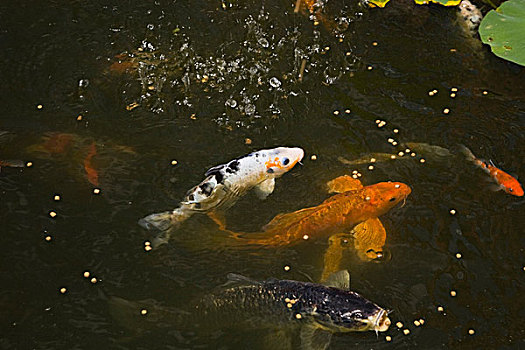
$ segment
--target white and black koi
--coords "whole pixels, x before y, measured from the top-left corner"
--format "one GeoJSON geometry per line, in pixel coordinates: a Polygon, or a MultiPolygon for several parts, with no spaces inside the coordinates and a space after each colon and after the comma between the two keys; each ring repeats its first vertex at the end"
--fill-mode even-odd
{"type": "Polygon", "coordinates": [[[277,147],[279,148],[259,150],[224,164],[213,167],[205,173],[206,178],[199,184],[188,191],[184,199],[175,210],[149,215],[139,221],[140,225],[148,229],[154,228],[163,231],[167,231],[197,213],[205,213],[216,219],[218,214],[232,206],[238,199],[251,189],[255,189],[259,197],[263,199],[273,192],[275,184],[275,179],[292,169],[304,156],[304,152],[301,148],[277,147]]]}

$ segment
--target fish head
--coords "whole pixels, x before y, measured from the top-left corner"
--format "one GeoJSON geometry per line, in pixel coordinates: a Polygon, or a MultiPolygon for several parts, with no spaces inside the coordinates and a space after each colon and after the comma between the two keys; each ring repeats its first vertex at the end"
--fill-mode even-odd
{"type": "Polygon", "coordinates": [[[411,192],[410,186],[399,182],[383,182],[365,187],[363,195],[365,196],[365,200],[370,204],[374,212],[374,216],[378,216],[387,212],[398,204],[406,199],[411,192]]]}
{"type": "Polygon", "coordinates": [[[335,295],[325,298],[323,303],[315,309],[314,319],[321,327],[334,332],[369,331],[383,332],[387,330],[392,323],[388,317],[388,311],[384,309],[353,291],[347,291],[335,288],[329,288],[335,295]]]}
{"type": "Polygon", "coordinates": [[[520,197],[524,195],[524,191],[520,184],[515,178],[510,178],[512,179],[507,181],[502,184],[502,185],[505,191],[506,192],[513,195],[518,196],[520,197]]]}
{"type": "Polygon", "coordinates": [[[265,150],[254,153],[262,156],[265,167],[265,171],[268,177],[279,177],[293,168],[297,163],[301,161],[304,156],[304,150],[300,148],[296,147],[280,147],[272,149],[265,150]]]}

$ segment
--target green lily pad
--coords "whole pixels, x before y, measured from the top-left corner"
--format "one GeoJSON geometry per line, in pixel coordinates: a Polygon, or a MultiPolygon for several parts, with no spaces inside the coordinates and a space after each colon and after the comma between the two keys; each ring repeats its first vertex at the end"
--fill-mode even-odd
{"type": "Polygon", "coordinates": [[[490,10],[481,23],[479,29],[480,36],[483,43],[490,45],[493,53],[502,58],[524,66],[525,66],[525,0],[508,0],[495,10],[490,10]]]}

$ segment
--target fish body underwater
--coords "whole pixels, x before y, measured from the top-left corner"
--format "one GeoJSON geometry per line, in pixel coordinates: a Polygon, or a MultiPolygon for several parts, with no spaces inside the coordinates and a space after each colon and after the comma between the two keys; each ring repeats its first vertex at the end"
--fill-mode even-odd
{"type": "Polygon", "coordinates": [[[305,239],[314,238],[327,238],[332,235],[351,228],[360,223],[384,214],[399,203],[405,200],[412,191],[408,185],[397,182],[383,182],[363,187],[358,181],[359,185],[348,188],[348,184],[353,184],[350,176],[346,175],[336,179],[329,185],[332,187],[331,192],[339,192],[326,200],[318,206],[302,209],[291,213],[279,214],[266,225],[261,233],[238,233],[234,235],[238,240],[248,244],[275,246],[297,244],[305,239]]]}
{"type": "Polygon", "coordinates": [[[481,159],[479,159],[465,146],[461,145],[460,148],[467,158],[468,159],[488,173],[493,180],[497,183],[499,189],[503,189],[507,193],[516,196],[520,197],[524,195],[524,191],[518,180],[509,174],[498,168],[491,163],[493,162],[487,162],[481,159]]]}
{"type": "Polygon", "coordinates": [[[304,157],[304,151],[297,147],[279,147],[272,149],[266,149],[257,151],[231,161],[211,168],[205,174],[206,178],[199,184],[188,191],[183,201],[173,210],[149,215],[139,221],[139,224],[147,229],[154,229],[165,231],[175,227],[196,213],[207,213],[214,219],[223,211],[232,206],[240,197],[253,188],[262,200],[272,193],[275,185],[275,179],[292,169],[304,157]]]}
{"type": "MultiPolygon", "coordinates": [[[[266,329],[277,330],[300,331],[301,349],[324,349],[328,346],[332,333],[343,333],[357,331],[368,331],[383,332],[387,330],[391,323],[388,317],[388,311],[353,291],[349,290],[350,278],[349,273],[344,270],[331,275],[325,283],[321,284],[289,280],[270,279],[265,281],[255,281],[239,275],[228,274],[229,283],[215,292],[207,295],[194,305],[189,311],[179,312],[157,308],[149,308],[148,317],[153,316],[154,322],[165,321],[164,316],[172,318],[173,326],[182,329],[187,328],[193,330],[233,329],[256,330],[266,329]]],[[[130,308],[127,317],[131,316],[138,322],[140,318],[140,309],[148,306],[140,302],[133,303],[118,299],[110,299],[110,309],[130,308]]],[[[125,313],[120,312],[112,312],[115,317],[124,317],[125,313]]],[[[127,325],[135,328],[132,322],[127,325]]]]}

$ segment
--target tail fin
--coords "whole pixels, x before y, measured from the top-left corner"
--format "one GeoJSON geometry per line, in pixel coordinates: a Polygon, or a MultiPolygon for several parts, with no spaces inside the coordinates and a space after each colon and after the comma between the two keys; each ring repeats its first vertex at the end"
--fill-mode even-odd
{"type": "Polygon", "coordinates": [[[162,231],[166,231],[177,226],[191,216],[191,213],[178,208],[176,210],[159,213],[151,214],[139,220],[138,224],[149,230],[155,229],[162,231]]]}
{"type": "Polygon", "coordinates": [[[460,152],[465,155],[466,159],[472,162],[475,162],[477,159],[473,153],[472,154],[471,150],[464,145],[460,144],[459,147],[460,152]]]}

